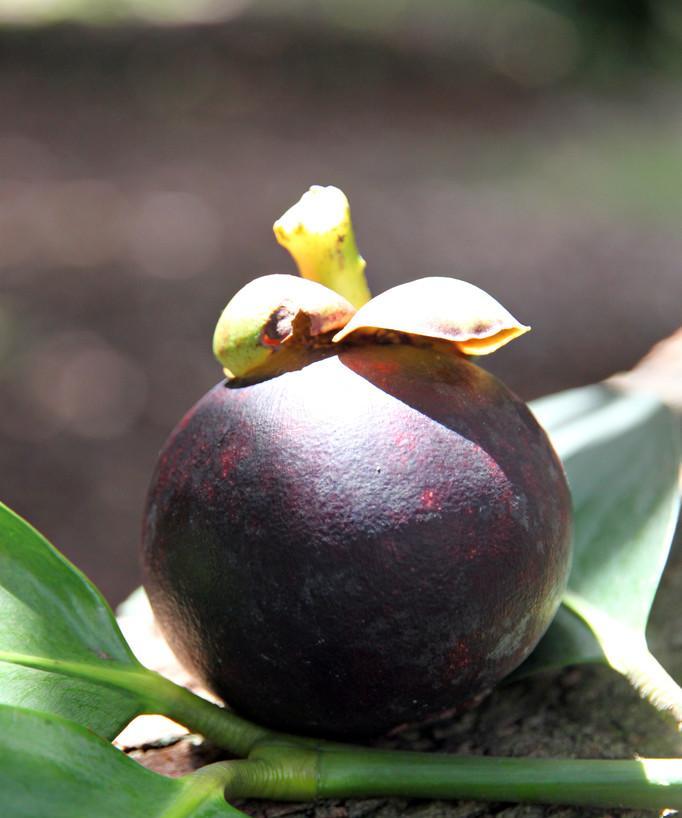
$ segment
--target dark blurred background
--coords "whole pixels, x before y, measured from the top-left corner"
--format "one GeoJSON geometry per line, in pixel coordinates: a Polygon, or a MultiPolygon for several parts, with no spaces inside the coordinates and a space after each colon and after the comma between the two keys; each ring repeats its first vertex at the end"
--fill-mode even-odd
{"type": "Polygon", "coordinates": [[[464,277],[489,290],[535,331],[483,363],[526,398],[596,380],[630,366],[682,320],[682,6],[677,2],[507,0],[283,2],[259,0],[0,0],[0,497],[39,527],[117,602],[140,581],[137,560],[139,522],[147,483],[157,452],[177,419],[221,376],[209,350],[214,321],[236,288],[260,273],[294,270],[272,237],[271,224],[312,183],[339,185],[351,199],[358,238],[374,291],[425,274],[464,277]]]}

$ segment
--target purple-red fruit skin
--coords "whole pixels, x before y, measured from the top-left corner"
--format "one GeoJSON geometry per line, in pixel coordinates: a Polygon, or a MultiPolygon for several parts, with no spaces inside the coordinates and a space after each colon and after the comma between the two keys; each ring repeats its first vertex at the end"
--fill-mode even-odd
{"type": "Polygon", "coordinates": [[[494,377],[455,354],[407,345],[351,347],[335,355],[315,356],[302,368],[244,387],[217,384],[182,420],[162,450],[148,497],[143,534],[146,587],[162,629],[179,658],[239,713],[268,726],[293,732],[337,736],[373,735],[446,708],[459,706],[493,687],[529,654],[552,620],[565,587],[570,561],[570,497],[560,462],[528,408],[494,377]]]}

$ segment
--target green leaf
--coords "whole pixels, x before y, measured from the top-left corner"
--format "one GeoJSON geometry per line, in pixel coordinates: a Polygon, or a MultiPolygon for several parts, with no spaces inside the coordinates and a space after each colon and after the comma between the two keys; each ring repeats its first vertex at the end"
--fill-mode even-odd
{"type": "Polygon", "coordinates": [[[678,509],[678,480],[680,456],[676,421],[671,413],[655,399],[647,395],[632,393],[615,394],[605,386],[600,389],[607,393],[605,402],[584,416],[563,424],[549,433],[564,463],[573,495],[575,526],[574,555],[569,590],[637,632],[645,628],[672,540],[678,509]]]}
{"type": "Polygon", "coordinates": [[[678,485],[680,454],[677,419],[653,397],[639,393],[621,393],[603,384],[561,393],[535,402],[531,408],[547,430],[565,468],[572,494],[574,509],[574,550],[573,563],[563,608],[536,650],[516,675],[524,675],[545,668],[583,662],[606,661],[633,681],[650,698],[666,699],[665,705],[682,718],[682,692],[648,653],[645,638],[646,625],[673,537],[679,502],[678,485]]]}
{"type": "Polygon", "coordinates": [[[237,754],[246,755],[251,747],[270,732],[197,696],[141,665],[134,656],[118,627],[110,608],[95,587],[29,524],[0,503],[0,704],[8,704],[54,713],[77,722],[106,738],[113,738],[135,716],[143,712],[163,714],[237,754]]]}
{"type": "Polygon", "coordinates": [[[10,818],[122,818],[212,818],[222,816],[244,816],[223,799],[220,764],[181,779],[170,779],[148,770],[84,728],[54,715],[0,705],[0,798],[3,816],[10,818]]]}
{"type": "Polygon", "coordinates": [[[104,737],[113,738],[142,708],[141,702],[134,694],[76,678],[50,672],[50,668],[65,663],[86,667],[104,679],[111,671],[139,673],[142,669],[127,645],[106,602],[88,580],[25,521],[0,503],[0,703],[48,711],[76,721],[104,737]]]}

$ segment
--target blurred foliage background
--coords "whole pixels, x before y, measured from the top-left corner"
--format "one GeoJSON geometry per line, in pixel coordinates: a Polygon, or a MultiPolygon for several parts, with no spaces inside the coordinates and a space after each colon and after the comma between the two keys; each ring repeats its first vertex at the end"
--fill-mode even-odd
{"type": "Polygon", "coordinates": [[[676,329],[682,317],[682,73],[682,6],[675,0],[628,2],[612,0],[462,0],[313,2],[304,0],[0,0],[0,496],[44,531],[117,602],[139,581],[136,552],[145,488],[159,449],[174,423],[221,375],[210,354],[210,336],[221,308],[240,285],[263,272],[293,272],[289,260],[271,237],[271,223],[312,183],[337,184],[351,197],[358,238],[375,292],[420,275],[456,275],[486,288],[535,331],[483,363],[525,397],[593,381],[632,365],[655,341],[676,329]]]}

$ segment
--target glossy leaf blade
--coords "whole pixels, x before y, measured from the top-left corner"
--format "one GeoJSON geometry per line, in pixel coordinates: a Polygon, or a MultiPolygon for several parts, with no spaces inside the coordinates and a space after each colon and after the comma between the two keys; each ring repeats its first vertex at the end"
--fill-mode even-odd
{"type": "Polygon", "coordinates": [[[618,392],[603,384],[570,391],[536,401],[530,406],[547,431],[565,467],[574,502],[574,557],[565,603],[569,611],[564,608],[518,675],[576,662],[607,661],[623,673],[624,666],[605,645],[614,643],[611,632],[628,633],[642,661],[644,657],[644,631],[670,547],[678,511],[678,475],[680,456],[677,424],[670,411],[649,395],[618,392]]]}
{"type": "Polygon", "coordinates": [[[559,430],[617,401],[620,394],[602,384],[602,383],[563,391],[545,396],[530,402],[529,406],[540,423],[550,436],[557,434],[559,430]]]}
{"type": "Polygon", "coordinates": [[[646,395],[625,392],[587,416],[553,432],[551,436],[566,469],[573,498],[575,526],[573,563],[568,589],[634,630],[644,630],[671,544],[678,510],[678,478],[680,458],[676,423],[671,413],[655,399],[646,395]]]}
{"type": "Polygon", "coordinates": [[[197,775],[182,779],[169,779],[144,768],[105,741],[80,726],[53,715],[0,705],[0,801],[3,816],[10,818],[89,818],[209,818],[243,815],[223,800],[220,786],[203,787],[197,775]]]}
{"type": "Polygon", "coordinates": [[[140,712],[141,704],[134,695],[78,679],[28,667],[13,661],[14,657],[25,657],[29,660],[68,661],[95,667],[100,671],[111,666],[139,671],[141,667],[128,647],[105,600],[86,578],[25,521],[0,503],[0,703],[32,708],[57,714],[76,721],[102,736],[113,738],[128,721],[140,712]]]}

